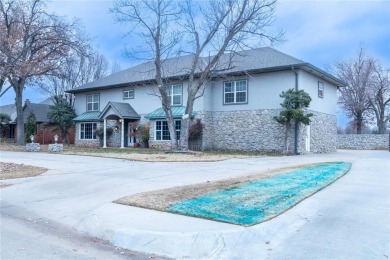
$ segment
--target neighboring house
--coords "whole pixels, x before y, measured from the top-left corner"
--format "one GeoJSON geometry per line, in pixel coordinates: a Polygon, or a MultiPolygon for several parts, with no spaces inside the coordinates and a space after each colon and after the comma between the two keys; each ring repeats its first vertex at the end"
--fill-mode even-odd
{"type": "MultiPolygon", "coordinates": [[[[34,138],[34,142],[44,144],[54,143],[54,135],[61,136],[59,131],[52,131],[53,126],[49,124],[48,113],[50,111],[50,107],[53,103],[51,98],[49,98],[40,103],[32,103],[27,99],[23,107],[23,111],[24,123],[26,124],[29,116],[31,112],[35,114],[36,118],[36,128],[34,138]]],[[[9,130],[7,134],[3,137],[11,139],[16,139],[16,119],[17,121],[16,112],[16,105],[5,105],[0,107],[0,112],[10,115],[11,119],[9,130]]],[[[74,129],[69,132],[69,142],[74,145],[74,129]]],[[[58,139],[61,141],[61,138],[58,139]]]]}
{"type": "Polygon", "coordinates": [[[0,106],[0,113],[2,113],[8,115],[10,118],[11,119],[8,125],[8,127],[4,128],[4,129],[1,134],[1,138],[12,139],[14,139],[16,135],[16,110],[16,105],[14,104],[8,104],[10,105],[6,105],[0,106]]]}
{"type": "MultiPolygon", "coordinates": [[[[280,113],[282,100],[279,96],[281,92],[292,88],[303,89],[313,98],[308,110],[314,114],[310,126],[300,126],[296,133],[292,131],[289,138],[289,150],[294,150],[295,145],[299,153],[313,152],[318,153],[336,151],[336,133],[337,87],[344,87],[346,83],[314,66],[271,48],[267,47],[240,52],[232,58],[232,69],[215,74],[212,81],[204,90],[204,95],[196,100],[194,106],[194,118],[200,118],[204,126],[202,142],[204,149],[259,151],[282,151],[284,143],[284,128],[272,118],[280,113]]],[[[139,125],[150,124],[150,146],[166,148],[170,146],[170,137],[160,99],[155,95],[158,91],[154,78],[155,76],[154,63],[148,62],[83,85],[67,92],[75,94],[76,126],[76,145],[97,146],[103,145],[96,134],[96,130],[112,127],[115,131],[107,140],[107,145],[119,147],[132,146],[135,141],[134,133],[139,125]]],[[[178,136],[180,135],[180,120],[184,113],[187,94],[187,85],[186,72],[192,61],[192,55],[166,60],[163,65],[165,75],[170,78],[171,84],[167,86],[170,98],[178,136]]],[[[223,55],[220,63],[228,61],[230,55],[223,55]]]]}

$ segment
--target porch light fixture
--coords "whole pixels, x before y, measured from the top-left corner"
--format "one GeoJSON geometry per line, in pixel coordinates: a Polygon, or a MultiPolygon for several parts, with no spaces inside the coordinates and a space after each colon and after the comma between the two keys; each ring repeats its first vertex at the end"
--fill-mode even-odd
{"type": "Polygon", "coordinates": [[[116,133],[119,129],[119,128],[120,127],[116,126],[114,128],[116,133]]]}
{"type": "Polygon", "coordinates": [[[122,118],[119,118],[118,122],[119,120],[120,124],[122,122],[122,118]]]}

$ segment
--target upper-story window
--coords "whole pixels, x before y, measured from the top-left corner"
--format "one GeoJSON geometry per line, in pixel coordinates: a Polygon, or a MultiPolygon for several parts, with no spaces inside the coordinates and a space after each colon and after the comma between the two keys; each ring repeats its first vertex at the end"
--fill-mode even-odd
{"type": "Polygon", "coordinates": [[[91,94],[86,96],[87,102],[87,111],[99,111],[99,94],[91,94]]]}
{"type": "Polygon", "coordinates": [[[237,81],[232,81],[224,82],[224,104],[234,104],[247,103],[247,80],[239,80],[237,81]]]}
{"type": "Polygon", "coordinates": [[[123,91],[123,99],[134,99],[134,89],[132,88],[128,89],[127,89],[123,91]]]}
{"type": "Polygon", "coordinates": [[[182,103],[182,85],[172,85],[167,87],[167,94],[170,99],[171,103],[171,105],[176,106],[181,105],[182,103]]]}
{"type": "Polygon", "coordinates": [[[324,96],[324,83],[319,81],[318,84],[318,96],[319,98],[323,98],[324,96]]]}

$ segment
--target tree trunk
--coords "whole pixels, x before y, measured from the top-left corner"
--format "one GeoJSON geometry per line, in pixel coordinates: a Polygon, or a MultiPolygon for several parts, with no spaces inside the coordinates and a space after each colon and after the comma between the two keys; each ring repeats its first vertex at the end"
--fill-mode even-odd
{"type": "Polygon", "coordinates": [[[194,106],[195,93],[190,88],[188,91],[188,96],[187,101],[185,114],[182,119],[181,121],[180,140],[180,146],[181,150],[188,151],[189,143],[189,131],[191,120],[191,115],[193,111],[193,104],[194,106]]]}
{"type": "Polygon", "coordinates": [[[61,131],[62,143],[63,144],[67,144],[67,131],[65,130],[63,131],[61,131]]]}
{"type": "Polygon", "coordinates": [[[24,120],[23,113],[23,101],[22,103],[23,97],[22,93],[23,95],[24,80],[20,79],[15,82],[12,82],[12,83],[16,96],[15,100],[17,117],[17,145],[24,145],[25,143],[25,138],[24,134],[25,130],[24,120]]]}
{"type": "Polygon", "coordinates": [[[378,133],[380,134],[384,134],[386,129],[386,125],[385,120],[386,122],[385,115],[385,108],[381,109],[378,119],[377,117],[377,119],[378,133]]]}
{"type": "Polygon", "coordinates": [[[356,124],[357,134],[362,134],[362,120],[363,122],[362,116],[360,113],[358,116],[357,114],[356,120],[356,124]]]}
{"type": "Polygon", "coordinates": [[[184,117],[183,117],[181,121],[180,140],[180,149],[184,151],[188,151],[189,145],[189,129],[191,120],[189,114],[186,113],[184,117]]]}
{"type": "Polygon", "coordinates": [[[170,117],[167,117],[167,121],[170,134],[171,140],[171,150],[177,150],[178,146],[177,141],[176,132],[174,120],[172,116],[171,110],[170,112],[170,117]]]}
{"type": "Polygon", "coordinates": [[[381,118],[381,119],[377,121],[378,133],[379,134],[384,134],[385,132],[385,122],[384,122],[385,120],[381,118]]]}

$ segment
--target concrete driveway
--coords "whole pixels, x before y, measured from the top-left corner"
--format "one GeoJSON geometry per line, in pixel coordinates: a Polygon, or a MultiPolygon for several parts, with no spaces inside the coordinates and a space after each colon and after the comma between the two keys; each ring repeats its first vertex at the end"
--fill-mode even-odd
{"type": "Polygon", "coordinates": [[[16,184],[1,190],[1,214],[23,217],[33,214],[75,229],[81,233],[106,240],[117,246],[137,251],[151,253],[176,258],[211,259],[389,259],[390,251],[390,153],[385,151],[350,151],[342,150],[332,154],[316,154],[293,157],[263,157],[202,163],[149,163],[94,157],[33,153],[1,152],[1,161],[27,164],[49,168],[48,172],[38,177],[12,180],[6,182],[16,184]],[[302,164],[329,161],[348,161],[353,163],[351,171],[333,184],[300,203],[283,214],[269,221],[250,227],[245,227],[115,204],[111,202],[121,197],[139,192],[216,180],[248,174],[253,172],[302,164]]]}

